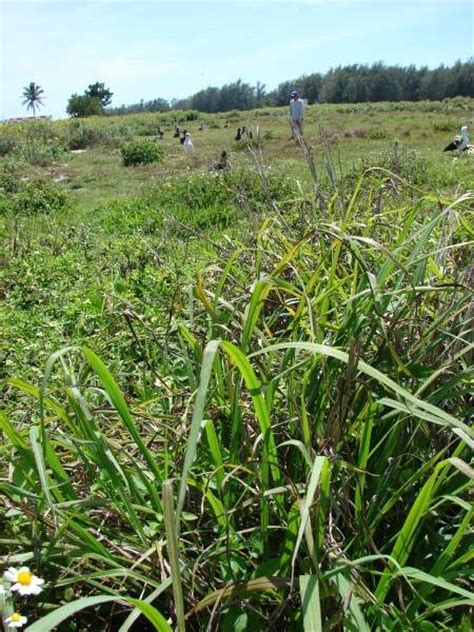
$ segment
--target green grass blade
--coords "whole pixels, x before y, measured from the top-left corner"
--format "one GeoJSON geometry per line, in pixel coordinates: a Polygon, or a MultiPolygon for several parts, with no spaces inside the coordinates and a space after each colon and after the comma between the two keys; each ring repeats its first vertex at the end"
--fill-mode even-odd
{"type": "Polygon", "coordinates": [[[127,406],[123,395],[115,380],[102,361],[99,357],[86,347],[83,347],[82,350],[86,359],[99,378],[110,400],[139,449],[143,457],[158,481],[161,481],[162,474],[155,460],[146,446],[127,406]]]}
{"type": "Polygon", "coordinates": [[[179,632],[185,632],[184,605],[181,577],[181,569],[179,559],[179,547],[178,540],[179,520],[174,509],[173,488],[172,481],[168,480],[162,484],[162,491],[164,518],[170,567],[171,567],[172,582],[174,598],[175,611],[177,622],[179,632]]]}
{"type": "MultiPolygon", "coordinates": [[[[416,416],[419,411],[424,414],[432,414],[434,423],[439,423],[451,428],[459,428],[470,437],[474,437],[474,431],[454,417],[437,407],[417,398],[390,378],[364,361],[358,360],[357,369],[361,372],[373,378],[382,385],[388,389],[394,392],[413,406],[410,410],[411,414],[416,416]]],[[[254,357],[274,351],[291,348],[308,351],[312,353],[335,358],[347,364],[349,361],[349,354],[333,347],[314,343],[297,342],[293,342],[271,345],[263,349],[250,354],[249,357],[254,357]]]]}
{"type": "Polygon", "coordinates": [[[301,520],[296,541],[292,559],[292,566],[294,568],[298,554],[299,548],[309,519],[310,509],[313,503],[315,494],[317,489],[320,477],[323,467],[327,461],[327,457],[323,456],[317,456],[314,461],[301,513],[301,520]]]}
{"type": "Polygon", "coordinates": [[[351,618],[355,629],[359,632],[370,632],[370,628],[365,619],[362,610],[354,593],[354,589],[350,582],[346,579],[342,573],[338,573],[334,578],[334,581],[338,589],[342,602],[347,608],[348,614],[351,618]]]}
{"type": "Polygon", "coordinates": [[[261,433],[262,433],[264,446],[264,453],[262,459],[262,465],[270,464],[273,479],[276,485],[281,484],[281,475],[278,466],[278,456],[275,442],[270,423],[270,414],[262,393],[262,386],[255,374],[247,358],[238,347],[227,341],[222,341],[222,347],[237,366],[244,380],[253,402],[261,433]]]}
{"type": "Polygon", "coordinates": [[[189,433],[183,467],[181,476],[176,513],[178,521],[181,514],[184,503],[188,475],[195,457],[200,437],[201,425],[203,419],[208,387],[215,356],[221,340],[213,340],[207,344],[203,354],[203,361],[201,369],[199,388],[196,394],[195,405],[189,433]]]}
{"type": "Polygon", "coordinates": [[[127,603],[138,608],[155,627],[160,632],[172,632],[172,629],[161,614],[152,605],[140,600],[126,597],[105,595],[94,596],[82,598],[69,603],[57,609],[25,628],[25,632],[50,632],[69,618],[75,614],[87,608],[110,602],[127,603]]]}
{"type": "Polygon", "coordinates": [[[319,583],[317,575],[301,575],[299,578],[301,603],[303,618],[304,632],[322,632],[321,609],[319,591],[319,583]]]}

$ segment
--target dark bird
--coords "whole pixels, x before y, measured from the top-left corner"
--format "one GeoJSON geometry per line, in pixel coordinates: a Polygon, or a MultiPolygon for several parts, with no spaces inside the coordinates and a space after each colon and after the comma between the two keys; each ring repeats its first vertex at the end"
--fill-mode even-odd
{"type": "Polygon", "coordinates": [[[221,153],[219,161],[216,162],[211,165],[210,169],[212,170],[223,171],[227,171],[230,169],[230,165],[228,161],[228,156],[227,151],[223,150],[221,153]]]}
{"type": "Polygon", "coordinates": [[[181,132],[182,136],[180,137],[180,141],[181,145],[184,145],[186,137],[186,136],[188,133],[186,129],[185,129],[181,132]]]}
{"type": "Polygon", "coordinates": [[[443,151],[456,151],[461,152],[468,149],[469,147],[468,126],[461,126],[461,135],[455,136],[453,140],[445,147],[443,151]]]}
{"type": "Polygon", "coordinates": [[[252,140],[253,138],[253,134],[251,130],[250,130],[245,126],[244,125],[241,129],[241,136],[244,137],[244,136],[248,139],[252,140]]]}
{"type": "Polygon", "coordinates": [[[229,126],[229,121],[226,121],[224,125],[224,128],[228,128],[229,126]]]}
{"type": "Polygon", "coordinates": [[[242,137],[242,131],[240,127],[237,130],[237,135],[236,133],[235,141],[240,141],[242,137]]]}
{"type": "Polygon", "coordinates": [[[158,128],[157,135],[156,135],[158,139],[163,139],[164,135],[164,133],[161,129],[159,125],[158,128]]]}
{"type": "Polygon", "coordinates": [[[175,138],[179,138],[180,136],[180,128],[177,126],[175,126],[175,131],[173,137],[175,138]]]}
{"type": "Polygon", "coordinates": [[[198,131],[202,131],[204,130],[204,126],[203,123],[201,123],[198,129],[200,130],[198,131]]]}

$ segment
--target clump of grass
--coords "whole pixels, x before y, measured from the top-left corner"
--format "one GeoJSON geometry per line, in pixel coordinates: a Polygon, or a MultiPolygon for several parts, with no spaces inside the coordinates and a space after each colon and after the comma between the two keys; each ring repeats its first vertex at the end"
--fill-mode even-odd
{"type": "MultiPolygon", "coordinates": [[[[372,170],[372,177],[377,178],[391,177],[387,174],[383,175],[382,171],[376,172],[373,168],[379,168],[384,169],[404,179],[413,184],[423,185],[427,181],[430,170],[430,163],[421,153],[413,149],[408,149],[401,147],[399,142],[396,140],[392,147],[378,152],[373,152],[356,161],[344,175],[343,178],[344,183],[351,189],[355,184],[367,170],[372,170]]],[[[373,179],[364,178],[363,182],[363,186],[367,186],[367,183],[373,182],[373,179]]]]}
{"type": "Polygon", "coordinates": [[[96,125],[90,125],[76,121],[71,121],[65,130],[64,135],[64,143],[67,148],[71,150],[85,149],[91,147],[102,145],[109,145],[113,143],[114,137],[107,128],[96,125]]]}
{"type": "MultiPolygon", "coordinates": [[[[97,201],[93,209],[68,219],[66,213],[6,214],[0,256],[1,330],[5,322],[8,346],[0,341],[2,472],[0,488],[9,510],[3,521],[2,555],[13,563],[29,564],[49,580],[34,629],[146,629],[169,629],[168,619],[181,629],[246,629],[470,630],[469,554],[471,430],[466,413],[472,378],[472,305],[469,285],[472,194],[437,193],[427,157],[419,152],[413,162],[400,147],[389,149],[385,163],[366,162],[341,181],[327,143],[325,156],[302,145],[315,184],[271,174],[255,150],[256,169],[161,179],[158,186],[140,197],[97,201]],[[10,542],[15,542],[19,557],[13,561],[10,542]],[[420,163],[419,182],[410,177],[420,163]]],[[[469,163],[459,160],[444,169],[466,186],[469,163]]],[[[138,121],[157,121],[145,116],[112,122],[125,130],[138,121]]],[[[393,111],[393,104],[375,104],[369,114],[393,111]]]]}
{"type": "Polygon", "coordinates": [[[16,140],[10,136],[3,133],[0,136],[0,156],[5,156],[14,151],[18,144],[16,140]]]}
{"type": "Polygon", "coordinates": [[[21,214],[34,215],[59,211],[69,208],[72,204],[72,200],[65,190],[58,184],[50,180],[38,179],[33,179],[20,185],[16,193],[13,198],[13,212],[21,214]]]}
{"type": "Polygon", "coordinates": [[[0,188],[2,188],[4,192],[8,194],[14,193],[21,187],[21,182],[17,174],[17,163],[13,160],[8,161],[4,161],[0,166],[0,188]]]}
{"type": "Polygon", "coordinates": [[[44,144],[34,142],[32,143],[27,143],[21,146],[16,153],[16,155],[31,165],[41,167],[46,167],[50,165],[60,158],[63,154],[64,150],[60,145],[44,144]]]}
{"type": "MultiPolygon", "coordinates": [[[[182,278],[169,296],[167,328],[159,329],[142,298],[141,312],[125,308],[122,334],[131,338],[135,363],[141,367],[141,398],[129,384],[129,374],[116,362],[113,372],[87,347],[60,350],[49,359],[40,387],[10,376],[3,381],[17,405],[0,422],[14,467],[14,478],[0,484],[13,508],[15,529],[27,550],[34,533],[38,554],[53,581],[47,602],[62,604],[69,586],[83,600],[69,605],[69,612],[81,612],[81,624],[129,626],[147,609],[130,599],[136,596],[183,627],[183,612],[189,630],[249,624],[256,629],[320,629],[336,625],[351,629],[404,629],[413,624],[463,630],[471,598],[463,579],[468,571],[469,448],[473,433],[463,420],[469,385],[469,345],[470,293],[462,281],[468,265],[466,212],[472,202],[472,194],[448,202],[431,195],[398,207],[394,198],[376,217],[367,211],[360,182],[343,213],[333,200],[322,220],[316,205],[308,210],[303,231],[297,206],[288,209],[284,221],[270,214],[245,242],[237,237],[223,241],[220,255],[201,270],[194,282],[182,278]],[[130,610],[116,610],[112,603],[119,598],[130,610]],[[97,610],[89,615],[80,609],[96,604],[97,610]]],[[[370,182],[373,196],[380,183],[370,182]]]]}
{"type": "Polygon", "coordinates": [[[149,140],[144,141],[133,141],[121,147],[122,161],[124,166],[135,166],[151,164],[155,162],[163,162],[165,158],[163,149],[153,141],[149,140]]]}

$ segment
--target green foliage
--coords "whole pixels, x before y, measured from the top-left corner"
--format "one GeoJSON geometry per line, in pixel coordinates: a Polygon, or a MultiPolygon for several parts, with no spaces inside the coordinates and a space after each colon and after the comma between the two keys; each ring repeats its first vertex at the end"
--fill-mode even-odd
{"type": "Polygon", "coordinates": [[[124,166],[134,166],[145,165],[157,162],[163,162],[165,158],[163,150],[155,141],[148,140],[146,141],[134,141],[122,146],[121,149],[122,159],[124,166]]]}
{"type": "Polygon", "coordinates": [[[1,133],[0,136],[0,156],[5,156],[12,152],[17,148],[18,142],[12,137],[8,135],[1,133]]]}
{"type": "Polygon", "coordinates": [[[83,149],[103,144],[109,144],[113,141],[111,134],[103,127],[89,125],[75,121],[71,121],[64,136],[64,143],[70,150],[83,149]]]}
{"type": "Polygon", "coordinates": [[[25,161],[31,165],[42,167],[48,166],[63,156],[64,150],[64,145],[52,122],[46,121],[29,121],[22,130],[14,153],[15,157],[25,161]]]}
{"type": "MultiPolygon", "coordinates": [[[[266,93],[264,84],[257,80],[255,86],[239,81],[218,87],[210,86],[186,98],[172,100],[171,105],[179,121],[180,111],[192,108],[199,111],[212,113],[247,110],[267,106],[280,106],[288,104],[290,92],[296,88],[311,103],[347,103],[359,105],[363,103],[387,103],[393,109],[397,109],[397,102],[411,102],[415,108],[421,100],[425,102],[427,112],[438,106],[433,104],[434,100],[446,101],[445,107],[467,109],[462,97],[472,97],[474,93],[474,59],[470,58],[464,62],[458,61],[450,67],[443,65],[437,68],[389,66],[379,61],[371,65],[354,64],[332,68],[323,75],[316,72],[281,82],[275,90],[266,93]]],[[[138,103],[110,110],[112,114],[165,111],[171,106],[165,99],[160,98],[146,102],[142,100],[138,103]]]]}
{"type": "Polygon", "coordinates": [[[68,115],[74,118],[81,118],[93,116],[101,116],[106,114],[103,108],[99,97],[92,97],[84,94],[84,95],[73,94],[69,99],[66,109],[68,115]]]}
{"type": "Polygon", "coordinates": [[[33,113],[35,117],[36,109],[43,105],[44,91],[41,87],[34,82],[30,82],[28,86],[24,87],[22,97],[24,100],[21,105],[27,105],[27,109],[32,109],[33,113]]]}
{"type": "Polygon", "coordinates": [[[9,162],[4,162],[0,164],[0,188],[2,188],[5,193],[15,193],[20,187],[21,183],[18,177],[15,172],[15,163],[9,162]]]}
{"type": "Polygon", "coordinates": [[[190,110],[185,112],[184,112],[183,116],[185,121],[193,121],[198,120],[199,116],[199,112],[196,110],[190,110]]]}
{"type": "Polygon", "coordinates": [[[102,107],[105,107],[111,104],[113,93],[107,88],[106,88],[104,83],[96,82],[96,83],[89,85],[87,90],[85,92],[85,96],[92,98],[98,98],[102,107]]]}
{"type": "Polygon", "coordinates": [[[388,66],[379,61],[371,65],[354,64],[332,68],[324,74],[314,73],[280,83],[277,89],[267,95],[267,101],[274,105],[284,105],[288,103],[290,90],[296,89],[312,103],[318,102],[333,103],[348,103],[412,101],[445,99],[459,96],[469,97],[474,94],[474,59],[470,58],[465,62],[458,61],[451,68],[444,65],[431,70],[426,67],[417,68],[413,65],[406,67],[388,66]]]}
{"type": "MultiPolygon", "coordinates": [[[[470,571],[470,445],[472,434],[466,415],[472,383],[471,302],[472,193],[462,193],[473,179],[470,161],[438,155],[434,114],[421,105],[394,118],[390,103],[352,113],[319,106],[313,120],[331,121],[331,135],[317,136],[308,124],[314,170],[306,174],[299,147],[288,141],[284,114],[275,119],[262,154],[242,152],[231,155],[232,170],[222,173],[207,170],[208,162],[234,134],[222,129],[211,130],[208,116],[198,165],[191,166],[168,133],[173,121],[165,117],[166,164],[162,169],[124,170],[106,142],[43,171],[44,177],[65,173],[85,186],[75,194],[74,212],[6,211],[0,218],[0,290],[1,468],[10,475],[0,480],[0,491],[8,507],[0,549],[5,558],[34,566],[46,580],[44,598],[38,601],[34,629],[134,629],[182,627],[191,630],[299,630],[315,628],[354,630],[469,630],[472,599],[466,579],[470,571]],[[416,149],[369,137],[379,127],[387,127],[387,139],[408,129],[416,149]],[[344,134],[351,129],[365,129],[365,138],[344,134]]],[[[27,140],[48,146],[68,137],[69,122],[49,127],[3,126],[1,131],[22,144],[27,140]]],[[[42,170],[12,159],[0,161],[5,186],[0,199],[12,205],[29,188],[19,178],[42,170]]],[[[156,115],[88,121],[87,127],[101,129],[115,140],[157,123],[156,115]]],[[[435,117],[458,121],[444,104],[435,117]]],[[[32,181],[26,201],[37,195],[32,181]]]]}
{"type": "Polygon", "coordinates": [[[124,105],[117,107],[108,109],[108,114],[113,115],[120,115],[141,112],[163,112],[170,109],[170,104],[165,98],[157,98],[146,102],[142,99],[139,103],[128,105],[124,105]]]}
{"type": "Polygon", "coordinates": [[[44,144],[36,142],[32,142],[30,143],[26,143],[20,148],[19,155],[31,165],[43,167],[50,165],[61,157],[64,151],[62,146],[53,144],[44,144]]]}
{"type": "MultiPolygon", "coordinates": [[[[401,149],[397,142],[392,148],[381,152],[373,152],[356,161],[344,176],[344,182],[350,187],[354,186],[359,178],[369,169],[374,169],[371,175],[372,179],[364,179],[364,186],[371,183],[373,184],[373,179],[389,182],[391,178],[390,174],[395,174],[405,179],[414,184],[422,184],[427,181],[430,165],[422,155],[416,150],[411,150],[401,149]],[[375,170],[378,166],[379,170],[375,170]]],[[[396,182],[392,185],[396,188],[396,182]]]]}
{"type": "Polygon", "coordinates": [[[67,114],[74,118],[81,118],[93,116],[101,116],[106,114],[104,107],[110,104],[113,93],[105,87],[104,83],[97,82],[90,85],[83,95],[75,93],[69,98],[66,110],[67,114]]]}
{"type": "Polygon", "coordinates": [[[69,207],[71,202],[69,197],[62,187],[58,184],[51,181],[40,179],[35,179],[23,184],[19,189],[14,199],[14,210],[20,214],[35,215],[43,213],[49,213],[63,210],[69,207]]]}

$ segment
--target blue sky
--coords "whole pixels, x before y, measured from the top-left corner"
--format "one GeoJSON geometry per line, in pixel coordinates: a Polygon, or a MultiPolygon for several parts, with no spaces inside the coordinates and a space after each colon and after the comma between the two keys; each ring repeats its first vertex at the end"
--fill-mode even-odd
{"type": "Polygon", "coordinates": [[[140,0],[36,1],[0,1],[1,67],[0,118],[27,115],[20,98],[23,87],[33,80],[45,89],[46,101],[40,113],[64,118],[68,98],[74,92],[83,93],[89,84],[101,81],[114,92],[113,106],[161,97],[168,99],[187,96],[210,85],[218,86],[240,79],[253,85],[258,79],[270,90],[282,81],[313,72],[324,72],[340,64],[384,62],[388,64],[437,66],[442,63],[450,65],[458,59],[465,61],[474,54],[473,2],[417,0],[379,1],[364,0],[250,1],[226,2],[140,0]]]}

